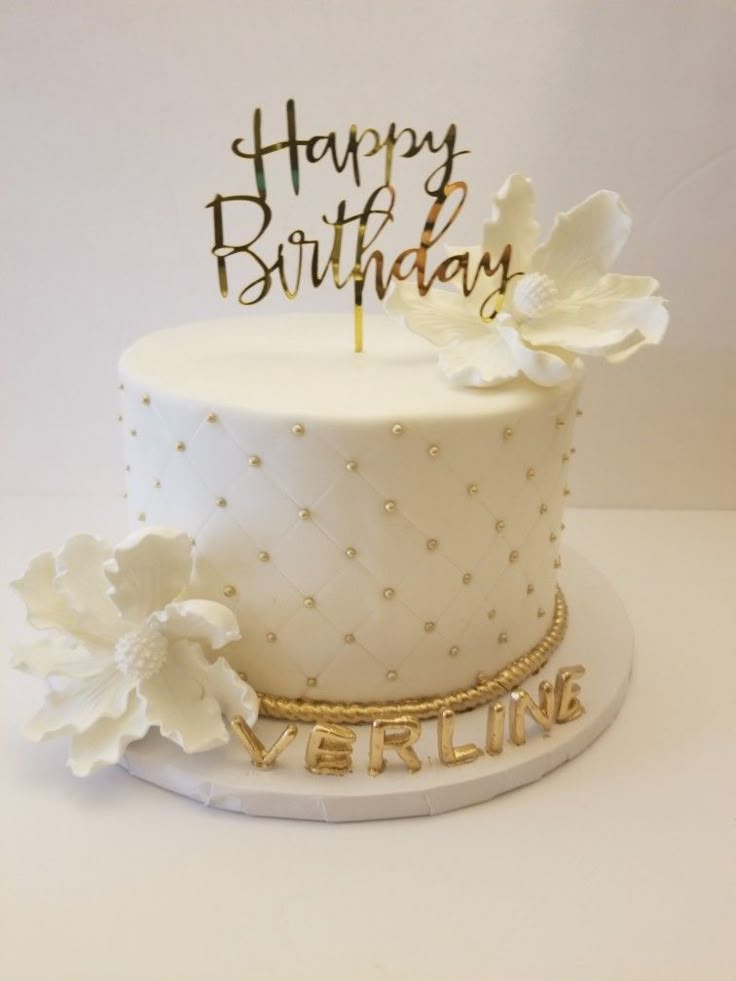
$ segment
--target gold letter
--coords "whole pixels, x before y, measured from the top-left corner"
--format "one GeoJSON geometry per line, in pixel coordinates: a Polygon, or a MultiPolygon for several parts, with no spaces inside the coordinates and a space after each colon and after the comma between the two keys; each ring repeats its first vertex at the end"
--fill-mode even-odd
{"type": "Polygon", "coordinates": [[[312,728],[306,748],[305,759],[305,765],[307,769],[316,774],[331,774],[342,775],[351,771],[352,767],[352,746],[356,739],[356,733],[350,728],[328,723],[317,723],[312,728]]]}
{"type": "Polygon", "coordinates": [[[386,747],[394,749],[411,772],[418,772],[422,765],[412,746],[419,738],[421,734],[421,725],[415,717],[404,716],[392,720],[378,719],[373,721],[371,729],[369,753],[369,775],[374,776],[380,774],[386,768],[386,762],[384,758],[384,751],[386,747]]]}
{"type": "Polygon", "coordinates": [[[579,718],[585,710],[578,697],[581,687],[576,683],[575,678],[582,677],[585,673],[585,669],[581,664],[569,667],[560,668],[557,673],[555,685],[555,702],[556,722],[565,723],[579,718]]]}
{"type": "Polygon", "coordinates": [[[441,762],[445,765],[454,765],[472,762],[482,754],[482,750],[474,744],[470,743],[455,747],[453,743],[455,715],[451,709],[443,709],[438,719],[438,750],[441,762]]]}
{"type": "Polygon", "coordinates": [[[554,689],[551,683],[547,681],[542,681],[539,686],[539,704],[523,689],[514,690],[511,694],[510,735],[512,742],[516,745],[522,745],[526,742],[525,713],[528,712],[544,731],[545,735],[549,733],[555,720],[555,712],[554,689]]]}
{"type": "Polygon", "coordinates": [[[253,730],[245,721],[243,717],[238,715],[233,718],[230,723],[231,727],[238,736],[246,749],[254,765],[260,768],[267,768],[271,766],[282,752],[291,744],[296,737],[298,730],[296,726],[292,724],[288,725],[278,737],[271,747],[267,749],[255,734],[253,730]]]}
{"type": "Polygon", "coordinates": [[[489,707],[487,721],[486,752],[490,755],[499,755],[503,750],[503,735],[505,715],[505,705],[501,702],[496,702],[489,707]]]}

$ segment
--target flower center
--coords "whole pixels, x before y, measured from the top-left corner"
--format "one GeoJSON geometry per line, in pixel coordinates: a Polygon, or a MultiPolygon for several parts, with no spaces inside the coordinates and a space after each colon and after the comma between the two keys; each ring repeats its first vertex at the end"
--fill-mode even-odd
{"type": "Polygon", "coordinates": [[[149,626],[145,626],[140,629],[124,635],[116,644],[113,655],[113,659],[119,671],[127,676],[139,681],[148,679],[158,673],[165,663],[167,654],[167,642],[165,637],[157,630],[149,626]]]}
{"type": "Polygon", "coordinates": [[[512,301],[514,309],[518,317],[525,320],[537,317],[548,309],[556,300],[558,291],[553,280],[548,275],[541,273],[531,273],[522,277],[516,282],[512,301]]]}

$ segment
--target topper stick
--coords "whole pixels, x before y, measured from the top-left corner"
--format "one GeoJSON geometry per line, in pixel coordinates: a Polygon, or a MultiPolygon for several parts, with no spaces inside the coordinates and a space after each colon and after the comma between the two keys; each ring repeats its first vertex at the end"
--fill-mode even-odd
{"type": "Polygon", "coordinates": [[[363,312],[362,301],[357,301],[354,306],[354,347],[355,353],[361,353],[363,350],[363,312]]]}

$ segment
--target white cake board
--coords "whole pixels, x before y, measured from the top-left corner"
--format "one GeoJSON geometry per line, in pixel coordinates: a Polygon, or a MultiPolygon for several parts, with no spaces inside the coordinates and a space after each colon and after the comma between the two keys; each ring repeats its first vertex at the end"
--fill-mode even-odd
{"type": "MultiPolygon", "coordinates": [[[[121,763],[132,775],[205,804],[250,815],[328,821],[350,821],[432,815],[478,803],[534,781],[581,753],[611,724],[625,698],[634,652],[633,632],[624,608],[611,584],[581,556],[570,549],[564,549],[561,582],[569,607],[568,634],[545,668],[523,686],[536,698],[538,682],[546,678],[553,682],[558,668],[581,663],[587,670],[580,682],[585,714],[575,721],[554,726],[547,737],[532,723],[523,747],[507,742],[502,754],[494,757],[484,755],[466,765],[444,766],[438,760],[435,720],[422,722],[422,735],[415,748],[424,767],[412,775],[391,750],[386,753],[388,764],[383,774],[371,777],[367,772],[369,726],[354,726],[357,736],[353,754],[353,772],[342,776],[312,774],[304,767],[304,754],[311,725],[299,724],[299,735],[270,769],[254,768],[239,740],[233,738],[228,746],[206,753],[187,755],[172,743],[154,734],[130,746],[121,763]]],[[[455,744],[471,742],[484,746],[487,707],[456,715],[455,744]]],[[[263,742],[270,745],[286,723],[264,719],[257,722],[256,731],[263,742]]]]}

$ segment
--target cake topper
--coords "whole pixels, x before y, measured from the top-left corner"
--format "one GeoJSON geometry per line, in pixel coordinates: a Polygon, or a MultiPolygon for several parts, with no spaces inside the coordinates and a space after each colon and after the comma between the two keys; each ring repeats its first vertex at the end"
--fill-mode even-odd
{"type": "Polygon", "coordinates": [[[274,284],[290,299],[297,295],[306,274],[315,288],[330,279],[337,289],[353,286],[355,352],[363,351],[363,301],[365,285],[371,279],[378,299],[384,300],[392,283],[415,279],[417,293],[424,297],[436,283],[457,282],[464,296],[478,301],[478,314],[483,322],[493,320],[507,286],[513,246],[506,244],[495,253],[485,252],[471,258],[470,253],[454,250],[429,270],[429,251],[443,239],[460,214],[467,197],[468,183],[453,179],[454,159],[470,151],[457,149],[457,127],[452,123],[441,138],[429,131],[420,136],[416,130],[391,122],[383,134],[373,127],[360,130],[353,124],[342,141],[335,131],[303,137],[299,134],[294,99],[286,104],[286,139],[263,145],[261,108],[254,111],[252,145],[240,137],[233,142],[232,151],[239,157],[252,163],[255,194],[217,195],[206,206],[213,209],[214,243],[211,251],[216,258],[221,295],[228,297],[230,286],[227,261],[238,255],[249,261],[248,279],[237,295],[240,303],[249,307],[265,299],[274,284]],[[258,243],[272,222],[273,210],[269,203],[268,158],[279,151],[288,154],[293,194],[300,193],[302,166],[328,160],[338,174],[349,169],[356,188],[364,184],[362,164],[366,158],[383,156],[382,183],[368,193],[362,210],[350,212],[346,199],[338,202],[333,217],[323,213],[320,221],[331,229],[331,245],[328,252],[318,239],[299,229],[292,230],[268,260],[258,252],[258,243]],[[412,158],[424,153],[433,156],[435,165],[422,184],[430,202],[417,244],[402,250],[390,261],[381,249],[373,247],[386,227],[393,221],[397,195],[392,178],[397,158],[412,158]],[[232,245],[225,238],[225,212],[232,213],[234,207],[241,218],[244,207],[252,233],[246,240],[232,245]],[[347,259],[346,232],[351,225],[356,235],[351,259],[347,259]],[[482,283],[497,278],[487,290],[482,283]]]}
{"type": "Polygon", "coordinates": [[[231,144],[233,153],[252,164],[255,193],[214,197],[207,206],[213,210],[214,245],[221,294],[226,298],[230,290],[229,259],[246,259],[247,279],[237,294],[240,303],[250,307],[266,298],[274,284],[293,300],[307,275],[315,289],[330,279],[337,289],[353,288],[355,352],[363,352],[363,303],[366,284],[371,283],[378,298],[410,328],[440,348],[439,365],[453,384],[475,387],[495,387],[521,375],[541,386],[555,386],[570,378],[578,355],[604,356],[610,362],[622,361],[643,346],[661,342],[668,325],[668,314],[656,280],[648,277],[609,273],[629,234],[632,217],[617,194],[601,190],[568,212],[558,216],[547,241],[539,245],[532,181],[513,174],[498,191],[479,246],[448,248],[444,240],[463,209],[468,195],[468,183],[453,178],[455,160],[470,151],[457,149],[457,126],[450,124],[442,137],[391,122],[384,132],[352,125],[343,138],[333,131],[305,137],[299,133],[294,99],[286,104],[286,137],[264,145],[261,108],[254,111],[252,143],[240,137],[231,144]],[[368,193],[361,210],[351,210],[343,198],[331,216],[323,214],[320,221],[332,231],[330,248],[301,228],[290,232],[271,257],[263,258],[259,241],[272,223],[268,162],[273,153],[288,154],[291,190],[299,195],[303,166],[327,160],[339,175],[348,170],[356,187],[363,188],[365,162],[372,157],[383,158],[382,183],[368,193]],[[430,201],[417,244],[403,249],[391,259],[375,243],[394,220],[397,194],[393,181],[396,161],[421,155],[431,155],[433,166],[422,186],[430,201]],[[232,245],[226,238],[225,215],[234,211],[241,220],[245,208],[247,239],[232,245]],[[436,262],[430,252],[442,242],[446,254],[436,262]],[[354,249],[348,258],[347,231],[354,232],[354,249]]]}

